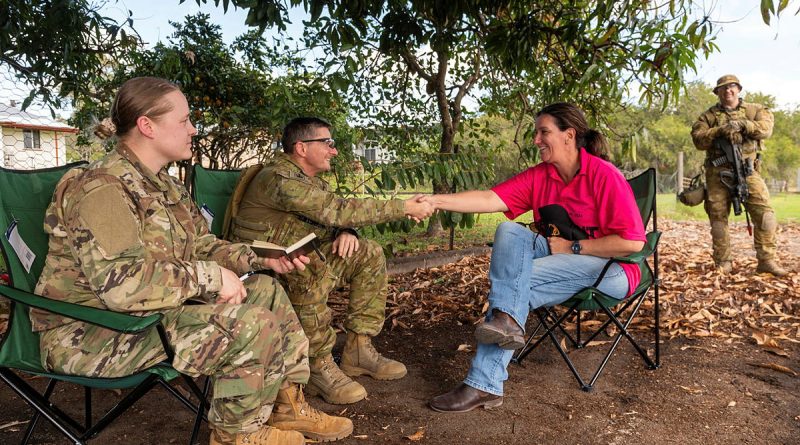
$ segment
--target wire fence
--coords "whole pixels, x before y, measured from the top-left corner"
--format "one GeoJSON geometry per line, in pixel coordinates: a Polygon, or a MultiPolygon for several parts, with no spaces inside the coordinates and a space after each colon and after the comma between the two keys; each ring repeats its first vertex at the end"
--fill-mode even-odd
{"type": "Polygon", "coordinates": [[[65,124],[63,116],[52,116],[50,109],[34,101],[26,110],[22,111],[22,105],[32,89],[18,78],[4,65],[0,65],[0,133],[2,137],[2,146],[0,146],[0,166],[12,169],[40,169],[67,164],[67,146],[73,145],[69,139],[76,131],[65,124]]]}

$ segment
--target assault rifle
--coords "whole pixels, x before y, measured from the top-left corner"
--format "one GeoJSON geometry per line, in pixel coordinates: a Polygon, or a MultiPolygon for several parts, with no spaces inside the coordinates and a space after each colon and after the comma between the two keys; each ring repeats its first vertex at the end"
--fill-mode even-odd
{"type": "MultiPolygon", "coordinates": [[[[731,170],[724,170],[720,172],[720,181],[729,191],[734,210],[734,214],[738,216],[742,213],[742,206],[747,200],[749,196],[749,190],[746,182],[746,178],[753,173],[753,165],[751,159],[743,159],[740,144],[733,144],[726,138],[719,137],[714,140],[716,149],[723,152],[724,156],[712,160],[711,164],[717,167],[727,164],[731,165],[731,170]]],[[[749,214],[745,208],[748,232],[752,235],[752,229],[750,223],[749,214]]]]}

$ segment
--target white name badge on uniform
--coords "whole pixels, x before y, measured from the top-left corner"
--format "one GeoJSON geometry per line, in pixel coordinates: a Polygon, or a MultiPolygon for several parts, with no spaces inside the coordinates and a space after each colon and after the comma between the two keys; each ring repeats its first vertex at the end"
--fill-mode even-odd
{"type": "Polygon", "coordinates": [[[201,214],[207,222],[209,231],[211,230],[215,214],[205,203],[200,207],[200,212],[201,214]]]}
{"type": "Polygon", "coordinates": [[[20,236],[18,232],[17,222],[15,219],[7,229],[5,233],[6,238],[18,257],[25,270],[29,273],[36,256],[20,236]]]}

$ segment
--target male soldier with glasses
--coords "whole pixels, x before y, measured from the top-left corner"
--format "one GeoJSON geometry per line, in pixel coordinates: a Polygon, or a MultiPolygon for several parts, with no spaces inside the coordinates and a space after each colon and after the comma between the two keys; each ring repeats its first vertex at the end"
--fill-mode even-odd
{"type": "Polygon", "coordinates": [[[284,129],[282,140],[284,151],[264,165],[248,185],[241,179],[234,196],[245,186],[239,207],[232,211],[230,239],[246,243],[256,239],[289,246],[312,231],[322,240],[321,251],[326,260],[313,255],[305,270],[283,276],[289,297],[310,341],[309,352],[311,375],[307,388],[309,395],[321,395],[328,403],[341,404],[354,403],[366,397],[366,389],[349,377],[365,375],[382,380],[400,379],[408,372],[402,363],[386,358],[376,351],[370,340],[379,333],[383,326],[388,284],[385,259],[381,247],[374,241],[360,238],[355,228],[409,217],[419,221],[432,215],[433,209],[429,203],[419,202],[419,196],[406,200],[344,199],[329,190],[327,182],[317,176],[331,169],[330,159],[337,154],[329,123],[319,118],[294,118],[284,129]],[[331,325],[332,313],[326,302],[331,291],[345,284],[349,284],[350,292],[345,325],[347,336],[340,367],[333,361],[331,353],[336,339],[335,332],[331,325]]]}
{"type": "Polygon", "coordinates": [[[774,211],[769,203],[769,192],[760,172],[760,153],[764,148],[764,140],[771,136],[773,128],[773,114],[762,105],[744,102],[739,96],[742,87],[736,75],[725,75],[719,78],[713,91],[719,98],[719,102],[703,113],[692,126],[691,136],[697,149],[707,152],[705,161],[707,193],[705,208],[710,220],[713,249],[713,257],[717,270],[725,274],[732,270],[728,222],[732,201],[729,188],[722,180],[720,172],[733,170],[733,165],[726,160],[726,155],[714,141],[722,137],[733,145],[741,148],[742,161],[747,163],[747,170],[752,166],[752,173],[746,176],[746,184],[750,195],[742,204],[752,217],[754,228],[754,241],[758,262],[757,271],[782,276],[788,273],[776,262],[776,241],[777,221],[774,211]]]}

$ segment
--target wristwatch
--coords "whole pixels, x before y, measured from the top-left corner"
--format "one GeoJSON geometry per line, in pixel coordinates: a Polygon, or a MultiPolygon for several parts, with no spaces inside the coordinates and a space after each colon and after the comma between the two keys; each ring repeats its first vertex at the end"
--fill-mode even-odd
{"type": "Polygon", "coordinates": [[[580,254],[582,249],[582,245],[581,245],[579,240],[574,240],[571,245],[571,249],[573,254],[580,254]]]}

